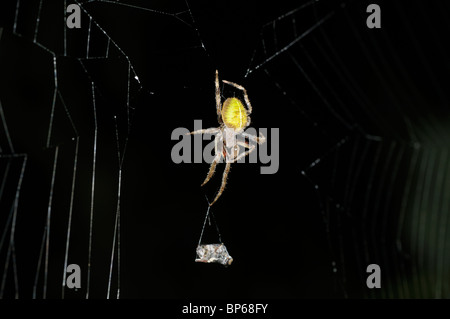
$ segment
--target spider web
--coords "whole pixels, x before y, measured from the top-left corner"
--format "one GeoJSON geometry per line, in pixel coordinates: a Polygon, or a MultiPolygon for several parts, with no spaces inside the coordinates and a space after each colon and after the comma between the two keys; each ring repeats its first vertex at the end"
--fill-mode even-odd
{"type": "MultiPolygon", "coordinates": [[[[419,0],[406,7],[382,2],[382,30],[370,30],[365,25],[367,1],[307,1],[274,5],[213,4],[180,1],[168,4],[139,1],[62,1],[56,5],[44,0],[31,3],[18,0],[5,3],[0,28],[0,114],[1,118],[0,191],[0,298],[18,298],[225,297],[450,298],[450,220],[449,216],[450,190],[448,99],[442,85],[449,67],[446,50],[440,45],[440,31],[449,29],[444,13],[449,7],[443,3],[424,6],[419,0]],[[193,119],[203,118],[206,126],[216,126],[213,81],[215,67],[221,77],[246,86],[254,109],[251,122],[258,127],[280,128],[280,170],[274,175],[259,175],[259,164],[234,165],[227,190],[213,209],[234,264],[227,270],[195,264],[192,257],[207,207],[199,183],[206,173],[206,165],[175,165],[170,158],[169,134],[176,127],[190,127],[193,119]],[[65,7],[73,3],[81,7],[82,29],[65,28],[65,7]],[[65,287],[66,266],[75,263],[82,268],[82,286],[76,290],[65,287]],[[382,289],[367,289],[367,265],[375,263],[382,269],[382,289]],[[217,284],[209,284],[206,294],[203,284],[213,275],[217,284]],[[244,15],[256,8],[252,21],[244,15]],[[423,21],[419,27],[410,21],[423,21]]],[[[218,182],[205,191],[214,193],[218,182]]],[[[234,93],[222,90],[223,98],[234,93]]]]}

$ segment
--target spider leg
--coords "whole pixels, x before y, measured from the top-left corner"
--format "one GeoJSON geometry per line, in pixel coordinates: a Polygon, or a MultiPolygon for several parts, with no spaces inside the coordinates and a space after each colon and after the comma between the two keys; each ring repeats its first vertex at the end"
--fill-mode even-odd
{"type": "Polygon", "coordinates": [[[225,153],[226,158],[225,158],[227,163],[234,163],[237,156],[238,156],[239,152],[239,146],[237,145],[235,145],[235,147],[231,149],[230,150],[225,152],[226,154],[225,153]]]}
{"type": "Polygon", "coordinates": [[[247,148],[250,149],[241,154],[236,157],[231,163],[233,163],[246,156],[252,152],[256,149],[256,146],[254,145],[249,145],[248,143],[240,141],[238,141],[237,144],[247,148]]]}
{"type": "Polygon", "coordinates": [[[251,114],[252,112],[252,107],[249,99],[248,96],[246,89],[242,86],[233,82],[228,81],[224,80],[221,81],[227,84],[231,85],[240,90],[243,91],[244,97],[244,99],[248,108],[248,114],[251,114]]]}
{"type": "Polygon", "coordinates": [[[265,136],[260,132],[259,133],[259,137],[252,135],[249,134],[244,132],[243,134],[242,132],[242,136],[247,137],[248,139],[253,141],[259,144],[263,144],[266,140],[265,136]]]}
{"type": "Polygon", "coordinates": [[[208,129],[203,129],[187,133],[184,135],[204,134],[214,134],[219,132],[221,130],[218,128],[210,128],[208,129]]]}
{"type": "Polygon", "coordinates": [[[219,155],[217,156],[216,156],[210,166],[210,168],[207,176],[204,181],[201,185],[202,186],[204,186],[211,178],[214,174],[215,172],[216,166],[220,158],[220,155],[219,155]]]}
{"type": "Polygon", "coordinates": [[[223,174],[222,183],[218,193],[213,201],[209,206],[211,206],[216,202],[223,192],[225,188],[227,180],[227,177],[230,170],[231,164],[232,163],[228,162],[227,161],[226,166],[223,174]]]}
{"type": "Polygon", "coordinates": [[[218,141],[219,139],[221,143],[222,141],[222,137],[216,136],[215,141],[215,154],[216,154],[214,159],[210,166],[209,172],[208,172],[207,176],[201,186],[204,186],[211,178],[214,174],[215,172],[216,166],[222,155],[222,154],[221,150],[219,153],[218,148],[218,141]]]}
{"type": "Polygon", "coordinates": [[[219,123],[222,123],[221,112],[221,98],[220,91],[218,74],[218,70],[216,70],[215,79],[215,91],[216,105],[216,109],[219,123]]]}

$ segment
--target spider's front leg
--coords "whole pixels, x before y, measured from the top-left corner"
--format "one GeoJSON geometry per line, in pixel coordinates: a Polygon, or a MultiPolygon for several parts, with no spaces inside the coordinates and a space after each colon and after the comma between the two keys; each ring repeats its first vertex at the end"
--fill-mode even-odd
{"type": "Polygon", "coordinates": [[[221,135],[220,133],[216,135],[215,140],[215,157],[212,162],[207,176],[201,186],[204,186],[211,178],[214,174],[215,172],[216,166],[222,155],[222,151],[220,150],[219,152],[218,147],[220,142],[220,145],[223,145],[223,140],[222,133],[221,135]]]}
{"type": "Polygon", "coordinates": [[[220,188],[215,198],[211,204],[209,205],[211,206],[215,203],[222,194],[225,189],[225,188],[227,181],[228,174],[230,170],[231,166],[231,164],[235,162],[237,157],[238,157],[239,151],[239,145],[234,145],[236,146],[229,151],[226,151],[226,148],[224,148],[225,152],[224,151],[225,155],[224,156],[226,160],[226,166],[223,174],[221,187],[220,188]]]}
{"type": "Polygon", "coordinates": [[[254,145],[249,145],[248,143],[240,141],[238,141],[237,144],[242,146],[246,148],[248,148],[248,150],[237,156],[235,158],[231,163],[237,162],[240,159],[248,155],[256,149],[256,146],[254,145]]]}
{"type": "Polygon", "coordinates": [[[226,166],[223,174],[222,183],[218,193],[213,201],[209,206],[211,206],[216,202],[223,192],[225,188],[227,180],[227,177],[231,167],[231,163],[227,161],[226,166]]]}

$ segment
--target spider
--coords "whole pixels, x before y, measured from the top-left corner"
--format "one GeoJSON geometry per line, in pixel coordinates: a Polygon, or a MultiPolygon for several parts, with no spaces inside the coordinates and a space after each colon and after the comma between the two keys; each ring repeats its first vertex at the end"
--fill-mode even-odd
{"type": "Polygon", "coordinates": [[[203,129],[191,132],[186,134],[215,134],[215,156],[210,166],[209,172],[201,186],[204,186],[211,178],[214,175],[217,164],[222,157],[226,158],[226,166],[223,174],[221,186],[214,200],[208,206],[212,206],[222,194],[225,188],[228,174],[231,168],[231,164],[246,156],[255,150],[255,145],[251,145],[247,142],[237,140],[238,135],[252,141],[262,145],[265,141],[265,137],[261,132],[259,137],[245,133],[244,129],[250,125],[251,120],[249,115],[252,113],[252,107],[249,100],[246,89],[241,85],[225,80],[221,81],[242,91],[244,95],[244,99],[247,110],[241,100],[235,97],[227,98],[222,105],[220,92],[218,71],[216,69],[215,78],[215,88],[216,108],[218,119],[220,126],[216,128],[203,129]],[[239,154],[240,146],[248,150],[239,154]]]}

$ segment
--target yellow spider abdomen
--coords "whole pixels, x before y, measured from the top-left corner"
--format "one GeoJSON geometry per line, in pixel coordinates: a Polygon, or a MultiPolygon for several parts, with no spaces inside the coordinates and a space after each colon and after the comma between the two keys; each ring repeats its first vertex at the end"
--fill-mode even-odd
{"type": "Polygon", "coordinates": [[[239,130],[245,128],[247,123],[247,112],[242,102],[237,98],[227,98],[223,104],[222,109],[222,117],[223,121],[227,127],[234,128],[232,129],[239,130]]]}

